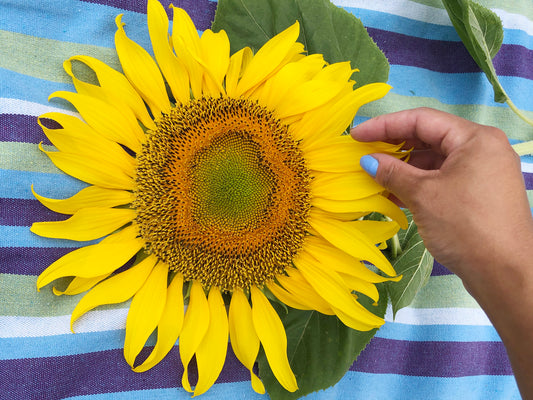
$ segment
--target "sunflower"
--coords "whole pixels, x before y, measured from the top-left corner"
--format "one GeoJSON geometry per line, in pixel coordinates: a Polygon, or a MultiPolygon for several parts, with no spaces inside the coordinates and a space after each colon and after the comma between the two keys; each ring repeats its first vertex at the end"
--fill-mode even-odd
{"type": "Polygon", "coordinates": [[[271,39],[255,53],[247,47],[230,56],[230,44],[225,32],[204,31],[201,38],[186,11],[175,7],[172,34],[164,7],[155,0],[149,0],[147,15],[149,32],[155,58],[126,36],[120,14],[116,20],[115,43],[123,74],[94,58],[78,55],[64,62],[65,71],[72,77],[76,93],[60,91],[52,94],[71,103],[83,118],[52,112],[39,117],[39,125],[58,151],[44,151],[58,168],[90,185],[69,199],[49,199],[33,193],[48,209],[72,216],[61,222],[34,222],[31,231],[44,237],[86,241],[101,240],[70,252],[50,265],[37,279],[38,290],[60,277],[74,277],[64,292],[54,288],[55,295],[85,293],[73,311],[70,326],[83,314],[98,306],[132,300],[127,317],[124,356],[135,372],[143,372],[160,362],[179,339],[179,354],[184,367],[182,386],[196,396],[211,388],[222,370],[229,340],[236,356],[250,372],[252,388],[261,394],[266,390],[252,369],[261,345],[278,382],[290,392],[298,388],[287,357],[287,340],[283,325],[271,302],[276,301],[293,308],[335,315],[352,329],[367,331],[382,325],[384,321],[357,302],[360,294],[379,301],[375,283],[400,279],[378,247],[407,223],[404,214],[385,197],[384,190],[359,167],[360,156],[382,151],[402,158],[400,146],[381,143],[359,143],[342,134],[361,105],[384,96],[391,87],[381,82],[354,89],[350,62],[327,64],[320,54],[305,55],[303,45],[297,42],[299,27],[297,22],[271,39]],[[85,64],[97,76],[97,85],[79,79],[73,71],[73,62],[85,64]],[[157,331],[156,345],[145,360],[136,360],[150,335],[157,331]],[[199,378],[192,389],[187,368],[195,356],[199,378]],[[389,221],[361,220],[372,211],[389,216],[389,221]],[[377,269],[368,269],[364,262],[372,263],[377,269]]]}

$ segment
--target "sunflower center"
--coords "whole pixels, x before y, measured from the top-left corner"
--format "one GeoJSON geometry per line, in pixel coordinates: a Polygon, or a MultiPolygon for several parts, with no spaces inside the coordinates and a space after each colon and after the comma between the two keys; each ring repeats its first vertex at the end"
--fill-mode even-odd
{"type": "Polygon", "coordinates": [[[275,185],[275,177],[265,164],[260,159],[260,147],[245,133],[230,132],[214,140],[211,145],[198,153],[195,160],[191,178],[192,182],[192,191],[193,215],[196,220],[207,226],[224,226],[227,230],[240,231],[256,226],[265,215],[269,205],[272,191],[275,185]]]}
{"type": "Polygon", "coordinates": [[[157,121],[157,129],[149,133],[147,141],[138,157],[136,198],[134,203],[141,235],[145,240],[147,249],[175,270],[183,273],[186,280],[199,280],[206,289],[214,285],[227,292],[237,288],[247,289],[252,285],[262,285],[284,271],[300,248],[306,233],[308,212],[310,208],[309,191],[310,176],[300,149],[284,125],[267,110],[256,103],[245,99],[221,98],[200,98],[185,105],[178,105],[157,121]]]}

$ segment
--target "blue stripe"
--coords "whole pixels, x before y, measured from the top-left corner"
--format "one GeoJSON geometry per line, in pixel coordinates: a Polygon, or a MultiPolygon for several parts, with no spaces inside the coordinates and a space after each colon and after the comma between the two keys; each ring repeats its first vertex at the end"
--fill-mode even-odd
{"type": "Polygon", "coordinates": [[[444,341],[463,342],[486,341],[495,341],[500,342],[501,340],[494,327],[490,326],[449,325],[413,325],[391,322],[387,322],[377,332],[376,337],[387,339],[414,341],[444,341]]]}
{"type": "Polygon", "coordinates": [[[369,399],[377,400],[402,399],[433,399],[446,400],[469,399],[494,399],[521,400],[515,380],[513,376],[474,376],[455,378],[423,377],[386,374],[377,374],[349,371],[338,384],[331,388],[305,396],[306,400],[369,399]]]}
{"type": "MultiPolygon", "coordinates": [[[[56,357],[103,351],[122,348],[124,341],[124,329],[118,330],[34,337],[0,338],[0,360],[46,357],[56,357]]],[[[376,337],[387,339],[417,341],[450,341],[461,342],[484,341],[501,341],[494,328],[490,326],[471,326],[441,325],[419,326],[387,322],[377,333],[376,337]]],[[[151,337],[146,346],[154,346],[155,338],[151,337]]]]}
{"type": "MultiPolygon", "coordinates": [[[[411,36],[427,39],[446,41],[455,41],[459,43],[460,39],[452,25],[447,26],[428,23],[390,14],[383,12],[350,7],[342,7],[347,11],[353,14],[363,22],[364,26],[378,29],[382,29],[411,36]]],[[[529,35],[525,32],[517,29],[504,29],[504,35],[503,44],[517,44],[528,48],[533,49],[533,37],[529,35]]]]}
{"type": "MultiPolygon", "coordinates": [[[[508,107],[504,104],[495,103],[493,99],[493,89],[483,73],[477,73],[457,74],[436,72],[416,67],[397,65],[392,64],[390,69],[389,82],[393,87],[392,92],[403,96],[430,97],[447,104],[482,104],[491,106],[508,107]]],[[[65,108],[73,109],[69,104],[59,99],[53,100],[49,103],[47,98],[53,92],[59,90],[74,91],[73,85],[52,82],[20,74],[0,68],[0,74],[4,76],[6,84],[2,91],[2,96],[65,108]]],[[[524,78],[501,76],[499,80],[517,107],[523,110],[533,111],[533,97],[528,95],[533,92],[533,81],[524,78]]]]}
{"type": "Polygon", "coordinates": [[[87,186],[87,184],[68,175],[64,174],[43,173],[0,169],[0,182],[3,182],[0,186],[0,198],[31,199],[35,199],[31,191],[31,185],[34,184],[34,190],[41,196],[60,199],[68,198],[87,186]]]}
{"type": "Polygon", "coordinates": [[[48,98],[53,92],[61,90],[75,92],[74,84],[53,82],[21,74],[5,69],[0,68],[0,76],[2,76],[2,97],[24,100],[36,103],[74,110],[70,104],[63,100],[59,99],[55,99],[49,102],[48,98]]]}
{"type": "MultiPolygon", "coordinates": [[[[191,394],[182,388],[168,388],[166,389],[156,389],[135,391],[108,393],[79,396],[65,398],[64,400],[147,400],[151,399],[164,400],[191,400],[191,394]]],[[[239,399],[237,400],[268,400],[268,396],[258,394],[252,390],[250,382],[230,382],[232,383],[215,384],[205,393],[201,395],[201,400],[239,399]]]]}
{"type": "Polygon", "coordinates": [[[21,2],[19,6],[9,7],[9,13],[0,13],[0,29],[56,40],[114,48],[114,35],[116,28],[114,21],[117,14],[124,14],[122,21],[126,23],[126,31],[128,36],[147,49],[151,49],[146,21],[146,15],[112,7],[85,2],[68,0],[41,0],[37,2],[21,2]]]}
{"type": "MultiPolygon", "coordinates": [[[[86,2],[74,2],[70,0],[42,0],[27,7],[11,7],[9,14],[5,13],[0,14],[0,29],[7,30],[57,40],[96,45],[106,47],[114,47],[113,35],[89,35],[83,26],[93,29],[92,25],[100,25],[107,21],[104,26],[110,32],[114,32],[114,19],[119,12],[124,14],[123,20],[128,25],[136,28],[127,30],[128,36],[140,44],[150,49],[146,23],[146,15],[103,5],[86,2]],[[78,18],[83,20],[83,24],[75,24],[71,22],[78,18]],[[64,10],[71,10],[67,15],[64,10]]],[[[382,29],[417,37],[440,40],[460,41],[452,26],[445,26],[418,21],[382,12],[349,7],[343,7],[349,12],[361,19],[365,26],[382,29]],[[387,26],[383,27],[383,21],[387,21],[387,26]]],[[[533,37],[522,31],[514,29],[504,29],[504,44],[518,44],[533,49],[533,37]]]]}
{"type": "MultiPolygon", "coordinates": [[[[507,107],[507,105],[494,102],[492,87],[483,73],[467,73],[463,74],[441,73],[411,66],[391,65],[389,77],[389,82],[393,87],[392,92],[404,96],[434,98],[446,104],[482,104],[490,106],[507,107]]],[[[499,80],[516,106],[523,110],[533,111],[533,98],[528,94],[533,92],[533,81],[524,78],[500,76],[499,80]]]]}
{"type": "Polygon", "coordinates": [[[122,348],[124,342],[125,330],[112,330],[114,331],[93,332],[37,337],[0,338],[0,360],[46,357],[52,357],[63,356],[94,352],[122,348]]]}
{"type": "Polygon", "coordinates": [[[59,239],[53,239],[41,237],[32,233],[28,227],[24,226],[0,226],[0,247],[36,247],[51,248],[55,247],[68,248],[75,248],[97,243],[98,241],[79,242],[75,241],[59,239]]]}
{"type": "MultiPolygon", "coordinates": [[[[311,400],[366,399],[370,400],[409,399],[424,399],[455,400],[459,398],[470,399],[494,399],[517,400],[521,399],[515,380],[513,376],[478,376],[454,378],[415,377],[411,376],[374,374],[349,371],[335,386],[307,395],[302,399],[311,400]]],[[[190,394],[181,388],[170,388],[98,394],[70,397],[65,400],[145,400],[149,399],[168,400],[183,400],[190,399],[190,394]]],[[[202,399],[217,400],[224,398],[255,400],[264,400],[266,396],[257,394],[253,391],[249,382],[234,382],[232,383],[216,384],[206,393],[202,395],[202,399]]]]}

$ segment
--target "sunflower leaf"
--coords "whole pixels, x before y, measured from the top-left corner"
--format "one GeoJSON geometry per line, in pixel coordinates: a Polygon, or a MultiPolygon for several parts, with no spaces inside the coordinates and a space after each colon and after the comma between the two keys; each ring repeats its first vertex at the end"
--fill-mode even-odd
{"type": "Polygon", "coordinates": [[[401,280],[397,282],[386,282],[387,289],[391,302],[394,316],[398,310],[409,305],[419,291],[427,282],[431,274],[434,262],[434,258],[425,247],[411,213],[407,210],[405,210],[409,223],[407,229],[399,231],[398,236],[402,251],[400,255],[391,262],[397,273],[403,276],[401,280]]]}
{"type": "MultiPolygon", "coordinates": [[[[326,315],[313,311],[305,311],[289,308],[288,312],[276,307],[285,327],[287,335],[289,361],[297,380],[299,389],[292,393],[285,390],[278,382],[271,370],[265,355],[262,351],[258,358],[260,376],[270,397],[276,400],[290,400],[299,398],[309,393],[330,387],[339,381],[345,374],[354,361],[376,333],[377,329],[367,332],[356,331],[347,327],[335,316],[326,315]]],[[[380,294],[380,303],[376,306],[372,306],[372,300],[362,295],[360,301],[367,308],[383,318],[387,305],[387,295],[384,287],[381,283],[378,287],[380,294]]]]}
{"type": "Polygon", "coordinates": [[[357,82],[355,87],[374,82],[386,82],[388,78],[389,65],[385,56],[370,37],[360,20],[343,9],[335,6],[328,0],[219,0],[214,22],[211,28],[215,31],[225,30],[230,38],[232,54],[246,46],[256,51],[268,40],[291,25],[298,19],[301,29],[299,40],[305,47],[309,54],[320,53],[330,63],[350,61],[353,68],[358,68],[361,72],[356,72],[353,77],[357,82]]]}
{"type": "Polygon", "coordinates": [[[501,103],[506,102],[508,97],[503,88],[499,82],[492,60],[499,50],[503,41],[503,27],[500,18],[490,10],[470,0],[442,0],[450,18],[459,36],[472,57],[483,71],[492,85],[494,90],[494,100],[501,103]]]}

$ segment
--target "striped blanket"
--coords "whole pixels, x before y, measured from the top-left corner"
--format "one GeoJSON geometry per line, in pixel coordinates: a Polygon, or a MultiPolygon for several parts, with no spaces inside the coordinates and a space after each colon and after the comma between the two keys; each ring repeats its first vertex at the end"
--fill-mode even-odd
{"type": "MultiPolygon", "coordinates": [[[[149,49],[144,0],[5,0],[0,3],[0,398],[5,400],[48,399],[106,400],[111,399],[184,399],[190,396],[179,384],[182,370],[176,347],[166,359],[150,371],[140,374],[132,372],[122,357],[127,304],[91,311],[78,322],[76,335],[69,332],[70,313],[80,297],[54,297],[50,286],[37,293],[35,285],[37,275],[56,259],[79,245],[73,242],[40,238],[29,232],[32,221],[56,220],[60,217],[39,204],[32,195],[30,187],[46,197],[62,198],[72,195],[83,187],[82,183],[59,172],[38,148],[37,143],[49,144],[36,122],[36,116],[48,111],[74,112],[66,103],[56,100],[48,102],[47,95],[58,90],[74,91],[69,77],[62,69],[63,60],[75,54],[93,55],[118,68],[113,41],[115,28],[114,17],[121,12],[131,38],[149,49]]],[[[394,321],[389,310],[382,328],[339,383],[333,387],[306,397],[312,399],[520,399],[504,347],[486,315],[464,289],[460,280],[443,266],[436,264],[431,278],[410,307],[400,311],[394,321]]],[[[491,86],[464,49],[439,0],[336,0],[335,4],[358,16],[391,63],[389,83],[395,88],[384,99],[362,108],[355,122],[383,113],[421,106],[429,106],[501,128],[515,141],[524,140],[533,130],[514,115],[506,106],[494,103],[491,86]]],[[[505,31],[504,44],[495,59],[495,66],[503,86],[518,107],[533,117],[533,2],[529,0],[482,0],[482,4],[494,10],[502,19],[505,31]]],[[[230,351],[223,372],[204,399],[267,399],[252,390],[247,373],[230,351]]],[[[176,0],[174,5],[187,9],[200,31],[210,26],[218,3],[206,0],[176,0]]],[[[522,165],[529,195],[533,203],[533,158],[523,157],[522,165]]]]}

